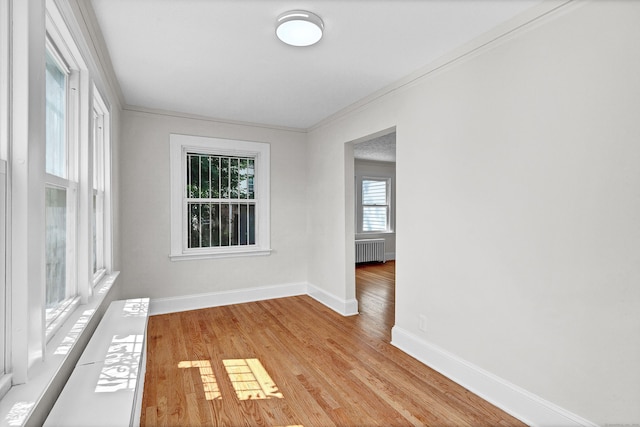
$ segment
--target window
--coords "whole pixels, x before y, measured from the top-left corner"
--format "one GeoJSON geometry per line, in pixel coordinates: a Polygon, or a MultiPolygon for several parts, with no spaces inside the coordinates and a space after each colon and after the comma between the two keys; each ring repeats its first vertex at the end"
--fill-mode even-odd
{"type": "Polygon", "coordinates": [[[269,254],[269,145],[265,143],[229,140],[181,135],[171,135],[170,147],[171,159],[172,224],[171,233],[171,259],[185,259],[269,254]]]}
{"type": "Polygon", "coordinates": [[[362,183],[362,232],[382,232],[390,230],[389,221],[389,180],[376,178],[363,178],[362,183]]]}
{"type": "Polygon", "coordinates": [[[93,167],[92,182],[91,223],[91,266],[94,287],[104,275],[106,271],[105,242],[105,231],[106,227],[105,216],[105,182],[107,153],[106,149],[108,137],[108,130],[109,118],[106,106],[96,87],[94,88],[92,151],[92,163],[93,167]]]}
{"type": "Polygon", "coordinates": [[[76,265],[74,255],[76,251],[77,210],[76,149],[75,139],[76,133],[72,123],[76,122],[77,110],[77,91],[71,88],[77,88],[77,73],[73,73],[54,44],[47,38],[45,70],[46,102],[46,167],[45,190],[45,273],[46,277],[45,294],[45,314],[47,330],[52,330],[51,325],[63,313],[67,310],[77,294],[76,279],[76,265]]]}
{"type": "MultiPolygon", "coordinates": [[[[51,0],[31,2],[27,8],[21,0],[0,0],[0,344],[0,394],[5,393],[0,418],[10,423],[27,424],[30,413],[37,410],[37,402],[50,386],[59,382],[69,361],[66,356],[93,315],[97,316],[108,302],[108,293],[117,275],[110,276],[96,289],[91,287],[92,245],[92,194],[96,196],[96,206],[103,197],[106,207],[103,212],[105,251],[104,269],[111,268],[110,215],[110,173],[108,132],[102,136],[103,149],[97,148],[96,156],[102,156],[96,187],[92,184],[92,84],[103,85],[106,80],[97,58],[93,58],[85,40],[73,38],[72,33],[81,37],[84,33],[68,3],[51,0]],[[90,72],[84,58],[92,59],[90,72]]],[[[108,122],[107,110],[94,107],[98,114],[105,113],[103,121],[108,122]]],[[[102,86],[104,95],[114,95],[109,86],[102,86]]],[[[99,225],[96,229],[96,242],[101,234],[99,225]]]]}
{"type": "Polygon", "coordinates": [[[7,305],[5,289],[6,285],[6,195],[7,171],[7,165],[5,160],[0,160],[0,343],[1,347],[0,356],[0,399],[2,396],[2,390],[7,388],[1,386],[3,374],[5,373],[5,339],[6,339],[4,326],[6,318],[6,309],[7,305]]]}
{"type": "Polygon", "coordinates": [[[6,204],[7,196],[6,190],[7,186],[7,166],[9,138],[9,123],[11,119],[11,111],[9,99],[10,87],[9,74],[9,63],[10,59],[9,38],[10,38],[9,2],[5,0],[0,0],[0,398],[2,398],[3,390],[9,388],[2,384],[11,380],[3,375],[6,370],[5,356],[10,350],[5,333],[5,323],[7,319],[7,309],[8,305],[6,287],[7,264],[6,257],[7,238],[6,234],[7,208],[6,204]]]}
{"type": "Polygon", "coordinates": [[[255,176],[254,159],[250,157],[233,157],[193,152],[187,152],[186,156],[187,228],[187,248],[203,248],[250,245],[255,244],[255,203],[254,180],[255,176]]]}

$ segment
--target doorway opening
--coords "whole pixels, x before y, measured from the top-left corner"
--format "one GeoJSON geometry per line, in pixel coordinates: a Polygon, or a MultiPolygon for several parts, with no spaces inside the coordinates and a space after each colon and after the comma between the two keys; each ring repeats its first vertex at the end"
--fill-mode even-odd
{"type": "Polygon", "coordinates": [[[389,342],[391,338],[391,330],[395,322],[395,228],[396,206],[395,202],[396,162],[396,133],[394,128],[353,142],[354,208],[355,292],[362,321],[367,322],[369,329],[380,334],[381,339],[389,342]]]}

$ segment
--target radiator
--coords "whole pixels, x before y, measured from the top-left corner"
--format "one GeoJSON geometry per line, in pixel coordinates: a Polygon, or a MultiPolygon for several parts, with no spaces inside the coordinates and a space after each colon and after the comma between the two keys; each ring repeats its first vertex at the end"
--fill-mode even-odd
{"type": "Polygon", "coordinates": [[[355,240],[355,257],[356,263],[369,262],[375,261],[382,262],[386,262],[385,255],[385,239],[364,239],[364,240],[355,240]]]}

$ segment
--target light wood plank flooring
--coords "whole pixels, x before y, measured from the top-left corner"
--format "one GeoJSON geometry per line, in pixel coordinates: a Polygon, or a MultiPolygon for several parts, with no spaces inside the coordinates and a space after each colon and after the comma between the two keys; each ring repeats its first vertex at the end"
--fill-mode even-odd
{"type": "Polygon", "coordinates": [[[150,317],[148,329],[148,353],[141,426],[415,426],[519,426],[523,424],[390,345],[390,329],[393,323],[394,262],[381,265],[367,265],[356,269],[361,315],[342,317],[306,295],[294,297],[156,316],[150,317]]]}

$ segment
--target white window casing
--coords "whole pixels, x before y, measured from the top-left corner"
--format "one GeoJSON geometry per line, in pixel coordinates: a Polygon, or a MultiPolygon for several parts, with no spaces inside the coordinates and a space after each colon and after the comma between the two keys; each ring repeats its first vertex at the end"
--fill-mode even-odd
{"type": "Polygon", "coordinates": [[[391,217],[391,205],[390,201],[391,181],[389,178],[370,177],[363,177],[361,184],[361,218],[360,231],[364,233],[374,233],[387,232],[391,231],[390,221],[391,217]]]}
{"type": "Polygon", "coordinates": [[[270,145],[265,143],[176,134],[170,134],[171,220],[171,234],[170,259],[176,261],[209,258],[223,258],[245,256],[269,255],[271,251],[270,242],[270,168],[270,145]],[[188,247],[187,210],[189,201],[202,199],[187,199],[187,153],[195,153],[214,156],[250,158],[254,159],[254,186],[255,198],[250,201],[255,207],[255,244],[203,247],[188,247]]]}

